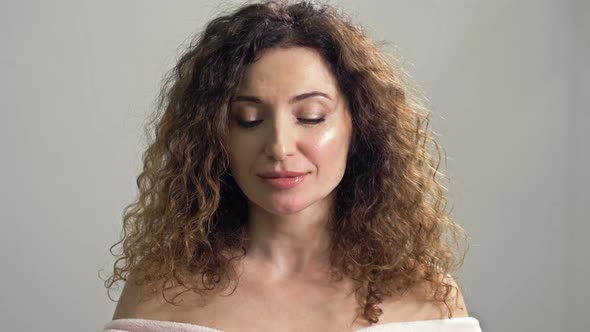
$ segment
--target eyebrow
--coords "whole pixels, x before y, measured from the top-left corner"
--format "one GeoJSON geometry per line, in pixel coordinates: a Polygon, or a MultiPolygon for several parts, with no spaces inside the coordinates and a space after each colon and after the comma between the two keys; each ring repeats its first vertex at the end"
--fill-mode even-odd
{"type": "MultiPolygon", "coordinates": [[[[295,103],[308,98],[320,96],[331,100],[333,99],[327,94],[322,92],[316,91],[304,93],[303,94],[297,95],[291,98],[288,103],[291,104],[295,103]]],[[[238,95],[230,102],[246,101],[261,104],[267,104],[259,98],[255,96],[247,95],[238,95]]]]}

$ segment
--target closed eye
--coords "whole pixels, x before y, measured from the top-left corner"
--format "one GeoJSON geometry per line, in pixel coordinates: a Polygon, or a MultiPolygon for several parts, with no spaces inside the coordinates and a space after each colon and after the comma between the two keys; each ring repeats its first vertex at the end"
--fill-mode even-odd
{"type": "Polygon", "coordinates": [[[305,119],[299,118],[298,120],[301,122],[309,124],[317,124],[322,122],[326,119],[325,118],[311,119],[305,119]]]}
{"type": "MultiPolygon", "coordinates": [[[[237,120],[237,122],[241,127],[248,128],[252,128],[256,126],[264,120],[247,121],[243,121],[237,120]]],[[[305,124],[318,124],[324,121],[325,119],[326,118],[312,119],[308,119],[298,118],[299,121],[305,124]]]]}
{"type": "Polygon", "coordinates": [[[238,125],[245,128],[250,128],[254,127],[260,123],[262,122],[262,120],[250,121],[243,121],[237,120],[238,125]]]}

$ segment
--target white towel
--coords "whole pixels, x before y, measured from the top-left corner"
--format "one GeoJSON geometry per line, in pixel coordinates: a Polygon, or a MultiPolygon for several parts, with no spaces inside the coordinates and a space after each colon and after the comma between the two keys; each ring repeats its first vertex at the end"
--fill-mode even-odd
{"type": "MultiPolygon", "coordinates": [[[[482,332],[478,320],[473,317],[458,317],[448,319],[419,321],[384,323],[380,323],[367,327],[359,329],[353,332],[482,332]]],[[[110,321],[104,326],[103,332],[202,332],[223,332],[223,331],[209,327],[194,324],[166,321],[130,318],[128,319],[118,319],[110,321]]]]}

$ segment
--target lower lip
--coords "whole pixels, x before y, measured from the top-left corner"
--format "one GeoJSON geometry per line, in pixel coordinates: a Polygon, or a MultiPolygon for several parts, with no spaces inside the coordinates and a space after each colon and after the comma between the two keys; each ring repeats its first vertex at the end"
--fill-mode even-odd
{"type": "Polygon", "coordinates": [[[281,189],[287,189],[292,188],[296,186],[303,181],[303,180],[307,174],[306,174],[299,176],[295,177],[291,177],[269,178],[262,178],[265,182],[276,188],[281,189]]]}

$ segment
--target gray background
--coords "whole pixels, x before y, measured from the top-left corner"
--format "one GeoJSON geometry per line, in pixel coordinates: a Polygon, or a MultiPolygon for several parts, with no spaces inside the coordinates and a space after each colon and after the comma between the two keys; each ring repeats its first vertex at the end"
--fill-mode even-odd
{"type": "MultiPolygon", "coordinates": [[[[590,162],[589,51],[589,1],[431,1],[334,1],[363,24],[374,38],[395,43],[430,101],[434,116],[431,124],[447,152],[450,196],[454,217],[471,234],[471,248],[459,279],[471,317],[478,318],[484,331],[587,331],[589,288],[586,283],[590,271],[586,241],[590,232],[588,212],[590,180],[587,169],[590,162]]],[[[3,1],[0,6],[1,66],[0,131],[2,152],[0,197],[2,228],[0,238],[2,259],[0,317],[5,331],[98,331],[111,317],[116,304],[109,301],[97,271],[104,268],[109,273],[113,260],[107,249],[119,236],[123,208],[135,198],[135,179],[140,169],[140,157],[145,145],[141,127],[153,105],[162,75],[172,66],[181,47],[222,5],[214,1],[37,1],[3,1]]]]}

